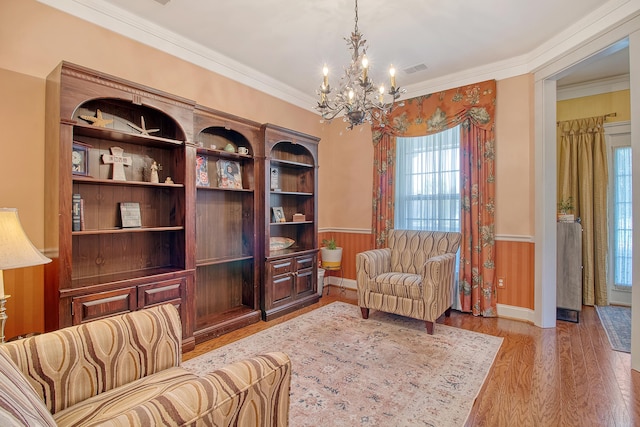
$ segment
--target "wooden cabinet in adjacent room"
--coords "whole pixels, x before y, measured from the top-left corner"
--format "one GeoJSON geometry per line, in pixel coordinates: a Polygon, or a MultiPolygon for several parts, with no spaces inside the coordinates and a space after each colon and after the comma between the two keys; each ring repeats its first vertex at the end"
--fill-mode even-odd
{"type": "Polygon", "coordinates": [[[557,222],[557,319],[578,322],[582,306],[583,269],[582,264],[582,224],[575,222],[557,222]]]}
{"type": "Polygon", "coordinates": [[[45,266],[45,329],[51,330],[168,302],[179,308],[183,326],[183,349],[194,348],[193,323],[194,245],[193,196],[195,192],[192,165],[195,159],[186,147],[192,139],[194,102],[63,61],[47,78],[46,98],[47,107],[45,173],[45,247],[53,262],[45,266]]]}
{"type": "Polygon", "coordinates": [[[197,148],[195,167],[196,171],[196,307],[195,338],[200,342],[252,323],[260,321],[260,264],[259,227],[262,223],[260,199],[262,188],[255,178],[260,176],[262,162],[259,124],[197,105],[194,119],[197,148]]]}
{"type": "Polygon", "coordinates": [[[263,319],[270,320],[318,301],[317,286],[317,170],[318,138],[270,124],[262,125],[265,154],[264,187],[264,237],[264,286],[262,296],[263,319]]]}

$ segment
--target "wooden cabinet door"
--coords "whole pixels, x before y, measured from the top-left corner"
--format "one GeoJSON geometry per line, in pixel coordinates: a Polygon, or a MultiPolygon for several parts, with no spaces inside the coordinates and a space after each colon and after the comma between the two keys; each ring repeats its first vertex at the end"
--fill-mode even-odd
{"type": "Polygon", "coordinates": [[[314,287],[313,273],[313,269],[303,269],[305,270],[298,271],[296,275],[296,296],[312,292],[314,287]]]}
{"type": "Polygon", "coordinates": [[[314,254],[295,257],[296,282],[295,295],[297,296],[303,294],[314,292],[314,267],[316,258],[314,254]]]}
{"type": "Polygon", "coordinates": [[[267,305],[271,308],[276,305],[290,301],[294,297],[293,288],[294,282],[293,280],[294,266],[292,258],[285,258],[268,262],[268,268],[266,288],[267,298],[267,305]]]}
{"type": "Polygon", "coordinates": [[[137,307],[137,296],[136,287],[129,287],[111,291],[86,295],[73,298],[72,302],[73,308],[72,323],[75,325],[103,318],[135,311],[137,307]]]}
{"type": "Polygon", "coordinates": [[[288,302],[294,297],[293,288],[294,282],[292,274],[285,274],[287,275],[278,276],[274,277],[272,283],[272,306],[288,302]]]}

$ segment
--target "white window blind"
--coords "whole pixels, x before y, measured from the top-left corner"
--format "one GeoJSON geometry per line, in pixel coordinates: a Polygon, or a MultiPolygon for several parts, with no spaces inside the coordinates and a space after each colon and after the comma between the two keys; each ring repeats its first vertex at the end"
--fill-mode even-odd
{"type": "Polygon", "coordinates": [[[442,231],[460,231],[460,128],[458,126],[429,136],[402,138],[397,138],[396,155],[395,204],[394,228],[403,229],[442,231]]]}

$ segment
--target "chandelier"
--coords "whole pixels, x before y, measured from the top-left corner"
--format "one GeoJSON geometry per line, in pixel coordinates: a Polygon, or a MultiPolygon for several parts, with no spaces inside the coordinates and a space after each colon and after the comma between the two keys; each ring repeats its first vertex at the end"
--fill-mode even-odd
{"type": "Polygon", "coordinates": [[[390,82],[390,89],[385,94],[385,88],[383,84],[377,87],[369,76],[369,62],[366,55],[366,42],[358,29],[358,4],[355,0],[355,27],[349,38],[343,38],[352,52],[352,60],[340,80],[340,86],[334,98],[330,99],[331,88],[329,84],[327,64],[323,68],[323,82],[317,94],[321,97],[316,107],[324,120],[331,120],[340,114],[344,112],[344,121],[349,123],[348,130],[365,122],[373,123],[374,119],[378,120],[392,110],[395,102],[405,90],[396,86],[395,69],[392,64],[389,70],[390,82]],[[386,101],[389,97],[385,95],[390,95],[390,102],[386,101]]]}

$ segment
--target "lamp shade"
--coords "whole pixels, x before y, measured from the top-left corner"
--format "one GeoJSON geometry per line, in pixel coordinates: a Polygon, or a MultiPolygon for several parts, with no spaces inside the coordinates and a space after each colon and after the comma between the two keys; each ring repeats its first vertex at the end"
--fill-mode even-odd
{"type": "Polygon", "coordinates": [[[43,255],[31,242],[25,233],[19,220],[17,209],[13,208],[0,208],[0,270],[19,268],[49,263],[51,260],[43,255]]]}

